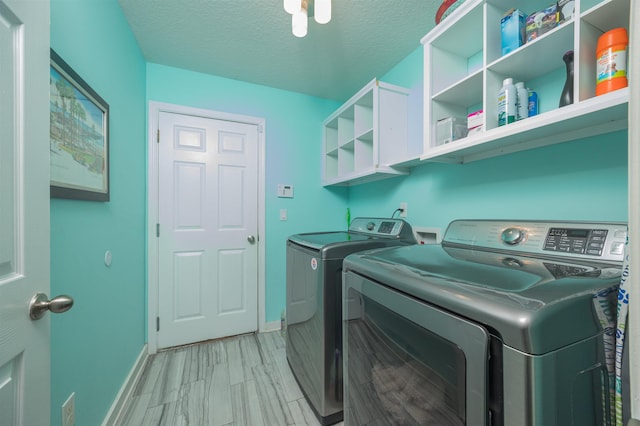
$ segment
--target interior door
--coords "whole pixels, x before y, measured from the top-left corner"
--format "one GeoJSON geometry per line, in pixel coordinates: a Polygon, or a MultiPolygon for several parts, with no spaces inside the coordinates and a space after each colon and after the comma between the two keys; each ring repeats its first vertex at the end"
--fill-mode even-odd
{"type": "Polygon", "coordinates": [[[256,125],[174,113],[159,112],[159,183],[159,222],[158,347],[162,348],[255,331],[258,323],[258,224],[258,129],[256,125]]]}
{"type": "Polygon", "coordinates": [[[49,243],[49,6],[49,0],[42,0],[35,3],[23,0],[0,0],[0,425],[48,425],[50,409],[50,355],[48,314],[39,321],[31,321],[28,310],[30,299],[38,292],[48,293],[50,276],[49,243]]]}

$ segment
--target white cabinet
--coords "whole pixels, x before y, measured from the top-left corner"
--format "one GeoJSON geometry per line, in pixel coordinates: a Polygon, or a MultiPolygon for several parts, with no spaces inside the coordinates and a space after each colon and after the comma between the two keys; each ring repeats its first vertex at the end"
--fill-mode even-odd
{"type": "Polygon", "coordinates": [[[408,135],[408,91],[403,88],[384,83],[374,79],[323,122],[323,185],[352,185],[409,173],[406,169],[392,166],[406,159],[408,135]]]}
{"type": "Polygon", "coordinates": [[[424,144],[422,160],[463,163],[479,159],[610,132],[626,128],[629,92],[627,88],[596,97],[596,46],[599,35],[618,26],[629,30],[629,0],[575,0],[575,12],[572,19],[559,25],[536,39],[505,55],[501,51],[500,19],[509,8],[516,7],[528,14],[547,8],[552,0],[468,0],[423,38],[425,71],[424,116],[424,144]],[[497,95],[504,79],[509,77],[515,81],[524,81],[529,88],[541,94],[539,115],[499,127],[497,121],[497,95]],[[470,113],[480,109],[484,110],[484,130],[440,146],[436,144],[436,122],[447,117],[465,117],[470,113]],[[561,57],[569,50],[574,50],[574,103],[559,109],[558,104],[566,76],[565,65],[561,57]]]}

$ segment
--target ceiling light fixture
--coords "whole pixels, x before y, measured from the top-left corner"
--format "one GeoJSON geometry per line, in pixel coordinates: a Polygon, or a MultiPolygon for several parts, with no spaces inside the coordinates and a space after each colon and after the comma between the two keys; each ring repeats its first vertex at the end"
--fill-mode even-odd
{"type": "Polygon", "coordinates": [[[300,10],[301,6],[301,0],[284,0],[284,7],[285,11],[291,15],[292,15],[300,10]]]}
{"type": "Polygon", "coordinates": [[[302,37],[306,36],[308,28],[308,17],[313,15],[316,22],[320,24],[327,24],[331,19],[332,9],[331,0],[284,0],[284,8],[286,12],[292,15],[292,34],[297,37],[302,37]]]}

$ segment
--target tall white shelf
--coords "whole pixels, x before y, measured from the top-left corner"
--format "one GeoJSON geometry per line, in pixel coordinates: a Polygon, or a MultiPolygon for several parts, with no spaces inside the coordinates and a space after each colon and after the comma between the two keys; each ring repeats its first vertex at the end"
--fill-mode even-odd
{"type": "Polygon", "coordinates": [[[595,97],[596,51],[597,40],[604,32],[617,27],[629,28],[629,0],[575,0],[575,13],[572,19],[506,55],[501,54],[500,19],[509,8],[517,7],[528,14],[549,6],[550,0],[468,0],[423,38],[425,71],[424,106],[424,145],[421,160],[464,163],[480,159],[610,132],[627,128],[629,89],[624,89],[595,97]],[[497,93],[506,77],[535,84],[534,90],[557,94],[557,98],[541,102],[540,114],[502,127],[497,126],[497,93]],[[464,117],[478,108],[484,110],[484,130],[444,145],[435,145],[435,127],[438,120],[450,116],[464,117]],[[574,50],[574,103],[561,108],[557,106],[566,75],[562,55],[569,50],[574,50]]]}
{"type": "Polygon", "coordinates": [[[409,170],[394,165],[406,159],[408,138],[408,90],[373,79],[364,87],[323,122],[323,185],[352,185],[407,174],[409,170]]]}

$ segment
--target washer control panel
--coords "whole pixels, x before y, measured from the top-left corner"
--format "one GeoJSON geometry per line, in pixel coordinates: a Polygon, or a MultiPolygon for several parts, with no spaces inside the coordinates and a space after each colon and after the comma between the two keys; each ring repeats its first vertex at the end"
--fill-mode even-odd
{"type": "Polygon", "coordinates": [[[623,261],[627,234],[627,225],[623,223],[550,222],[538,221],[527,221],[459,220],[451,223],[448,228],[443,239],[443,244],[453,244],[480,248],[504,250],[534,254],[542,254],[613,261],[623,261]]]}
{"type": "MultiPolygon", "coordinates": [[[[544,250],[565,252],[569,253],[586,254],[597,256],[601,256],[607,239],[608,229],[569,228],[550,228],[544,246],[544,250]]],[[[624,246],[615,245],[619,249],[623,249],[624,246]]]]}

